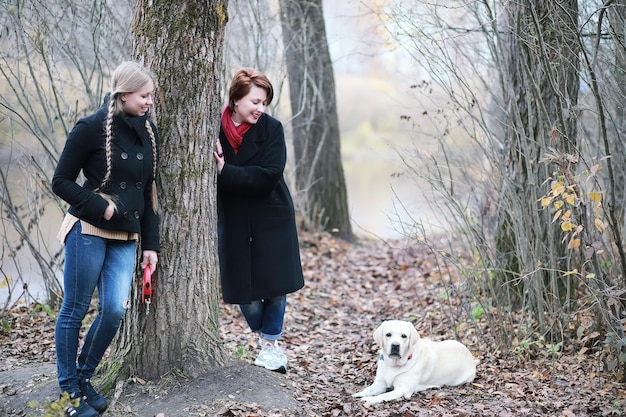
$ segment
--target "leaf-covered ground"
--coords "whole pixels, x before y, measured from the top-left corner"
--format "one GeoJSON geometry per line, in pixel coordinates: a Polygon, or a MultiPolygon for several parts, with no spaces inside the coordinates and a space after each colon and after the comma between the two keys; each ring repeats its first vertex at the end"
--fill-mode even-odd
{"type": "MultiPolygon", "coordinates": [[[[466,312],[472,309],[448,291],[450,282],[462,283],[452,270],[444,272],[429,248],[400,241],[369,241],[349,244],[326,235],[302,235],[301,242],[306,288],[289,296],[282,346],[289,358],[287,384],[298,404],[298,410],[262,409],[255,404],[232,404],[220,411],[219,416],[269,417],[274,416],[400,416],[626,416],[626,388],[605,371],[599,355],[579,341],[568,342],[558,352],[539,342],[520,345],[515,352],[503,351],[486,320],[470,321],[466,312]],[[367,407],[350,396],[373,381],[378,348],[370,337],[376,326],[384,319],[403,319],[412,321],[422,336],[438,340],[457,337],[481,360],[476,381],[460,387],[437,389],[415,394],[411,399],[367,407]]],[[[0,362],[10,368],[43,361],[54,362],[53,321],[46,312],[34,313],[32,309],[15,309],[6,319],[12,329],[10,335],[0,330],[0,362]]],[[[235,306],[221,305],[221,328],[226,347],[232,355],[252,362],[257,352],[257,341],[235,306]]]]}

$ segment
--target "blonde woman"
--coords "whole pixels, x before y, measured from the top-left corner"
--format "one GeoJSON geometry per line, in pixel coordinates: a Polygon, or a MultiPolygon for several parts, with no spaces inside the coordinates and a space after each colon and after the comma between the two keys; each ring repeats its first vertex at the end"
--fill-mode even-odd
{"type": "Polygon", "coordinates": [[[53,176],[52,185],[53,192],[69,204],[69,209],[59,232],[59,239],[65,244],[64,297],[55,330],[58,381],[61,391],[78,400],[78,406],[65,409],[69,417],[96,417],[107,408],[107,400],[93,388],[90,381],[105,352],[118,330],[126,308],[136,265],[136,247],[140,242],[142,251],[141,267],[155,271],[160,244],[155,183],[157,167],[157,131],[148,116],[153,103],[154,77],[147,69],[138,63],[129,61],[118,66],[112,75],[110,92],[97,112],[78,121],[69,135],[53,176]],[[98,313],[88,331],[79,355],[79,332],[96,287],[98,290],[98,313]],[[81,185],[76,182],[81,170],[85,179],[81,185]]]}

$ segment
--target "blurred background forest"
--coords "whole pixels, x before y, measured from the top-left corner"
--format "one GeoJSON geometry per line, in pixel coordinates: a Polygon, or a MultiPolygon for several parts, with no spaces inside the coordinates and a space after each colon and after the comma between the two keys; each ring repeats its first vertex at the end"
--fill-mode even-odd
{"type": "MultiPolygon", "coordinates": [[[[411,215],[431,219],[429,208],[413,190],[414,184],[401,175],[402,168],[393,146],[408,146],[411,142],[411,133],[400,118],[406,108],[415,105],[415,99],[409,95],[410,86],[415,83],[416,69],[411,65],[406,52],[389,38],[380,16],[369,2],[351,0],[343,2],[324,2],[326,28],[336,81],[342,157],[347,186],[350,216],[355,234],[361,237],[395,238],[402,235],[400,220],[407,218],[407,209],[411,215]]],[[[133,1],[114,1],[115,7],[102,9],[101,13],[112,13],[100,23],[109,24],[117,34],[110,39],[118,44],[98,59],[98,73],[92,68],[79,75],[85,83],[85,77],[98,78],[96,91],[83,91],[69,65],[51,61],[56,57],[60,60],[68,58],[57,51],[47,63],[35,60],[30,63],[16,61],[16,45],[3,45],[3,72],[0,84],[7,104],[2,110],[0,156],[7,188],[13,204],[25,210],[40,212],[43,217],[37,220],[37,231],[32,242],[22,242],[20,234],[4,223],[8,239],[3,256],[2,271],[14,283],[24,280],[33,296],[40,299],[46,295],[38,263],[30,260],[29,250],[22,244],[44,249],[52,255],[61,249],[54,236],[63,213],[44,201],[33,206],[27,197],[39,193],[28,187],[46,187],[45,182],[24,184],[32,178],[24,170],[37,151],[55,155],[61,150],[69,124],[61,126],[50,109],[44,111],[36,101],[35,86],[26,79],[35,76],[45,89],[51,88],[46,79],[53,66],[55,71],[66,70],[55,83],[60,94],[67,95],[66,101],[81,107],[69,110],[76,115],[83,115],[99,106],[99,96],[106,87],[108,73],[123,56],[125,44],[129,35],[120,29],[131,27],[133,1]],[[37,138],[46,126],[36,126],[47,117],[51,131],[42,150],[37,138]],[[28,116],[33,120],[11,121],[18,103],[29,109],[28,116]],[[19,252],[23,254],[17,263],[13,257],[19,252]],[[15,77],[21,84],[9,86],[15,77]]],[[[270,73],[280,96],[274,103],[271,113],[288,125],[290,111],[286,103],[285,71],[282,66],[280,32],[277,1],[230,1],[229,47],[226,51],[226,79],[239,66],[254,66],[270,73]],[[245,32],[251,19],[257,19],[258,29],[265,38],[250,42],[253,35],[245,32]]],[[[74,61],[81,61],[83,54],[93,54],[91,42],[80,43],[82,37],[92,35],[76,30],[72,34],[54,33],[54,39],[48,39],[49,46],[55,42],[62,43],[74,61]]],[[[59,12],[73,9],[74,19],[88,18],[76,7],[59,3],[59,12]]],[[[39,179],[45,181],[53,168],[42,165],[39,179]]],[[[8,289],[6,283],[0,287],[0,300],[6,301],[8,289]]],[[[2,13],[11,13],[10,2],[4,2],[2,13]]],[[[40,9],[43,14],[47,8],[54,8],[54,2],[40,9]]],[[[423,137],[421,146],[428,147],[429,139],[423,137]]],[[[22,224],[27,230],[35,225],[22,224]]],[[[293,152],[288,157],[293,164],[293,152]]],[[[82,22],[73,26],[80,29],[82,22]]]]}
{"type": "MultiPolygon", "coordinates": [[[[624,246],[626,191],[626,164],[624,144],[626,75],[625,32],[626,0],[594,0],[444,1],[347,0],[322,2],[333,71],[349,214],[354,234],[363,238],[402,238],[434,247],[441,263],[457,268],[464,281],[449,283],[454,294],[464,299],[463,318],[490,320],[501,345],[540,339],[551,349],[560,350],[568,339],[576,338],[601,354],[607,368],[625,379],[626,257],[624,246]],[[446,236],[445,243],[432,238],[436,235],[446,236]]],[[[54,237],[64,206],[49,194],[49,181],[58,152],[75,119],[96,109],[106,91],[109,71],[128,54],[133,1],[52,2],[1,0],[0,139],[3,250],[0,300],[8,307],[14,299],[62,293],[57,278],[61,269],[60,248],[54,237]]],[[[290,111],[280,12],[284,4],[311,5],[314,1],[231,0],[226,35],[224,80],[239,66],[253,66],[267,73],[273,81],[279,97],[268,110],[289,128],[294,117],[290,111]]],[[[303,191],[293,187],[296,206],[303,191]]]]}

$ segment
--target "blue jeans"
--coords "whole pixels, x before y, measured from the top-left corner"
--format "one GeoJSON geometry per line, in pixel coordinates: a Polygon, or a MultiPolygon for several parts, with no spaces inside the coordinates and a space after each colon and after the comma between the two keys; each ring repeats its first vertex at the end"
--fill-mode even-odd
{"type": "Polygon", "coordinates": [[[282,295],[273,298],[253,301],[251,304],[241,304],[239,307],[249,326],[252,331],[261,333],[262,337],[267,340],[278,340],[282,333],[284,318],[286,307],[286,296],[282,295]]]}
{"type": "Polygon", "coordinates": [[[86,379],[92,377],[106,350],[119,329],[128,301],[135,269],[136,255],[136,241],[109,240],[94,236],[82,235],[79,221],[67,236],[65,244],[64,297],[55,330],[58,381],[61,391],[74,392],[78,391],[78,378],[86,379]],[[98,290],[98,312],[86,335],[77,364],[77,356],[80,328],[88,310],[96,286],[98,290]]]}

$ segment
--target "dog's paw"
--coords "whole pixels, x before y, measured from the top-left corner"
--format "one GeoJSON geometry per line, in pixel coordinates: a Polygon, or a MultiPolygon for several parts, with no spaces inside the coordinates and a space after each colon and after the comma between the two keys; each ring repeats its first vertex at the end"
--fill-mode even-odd
{"type": "Polygon", "coordinates": [[[364,396],[366,397],[362,397],[361,400],[366,406],[371,406],[382,402],[385,401],[377,396],[364,396]]]}
{"type": "Polygon", "coordinates": [[[357,398],[363,397],[368,395],[367,394],[366,390],[364,390],[356,393],[354,393],[352,395],[352,397],[357,398]]]}

